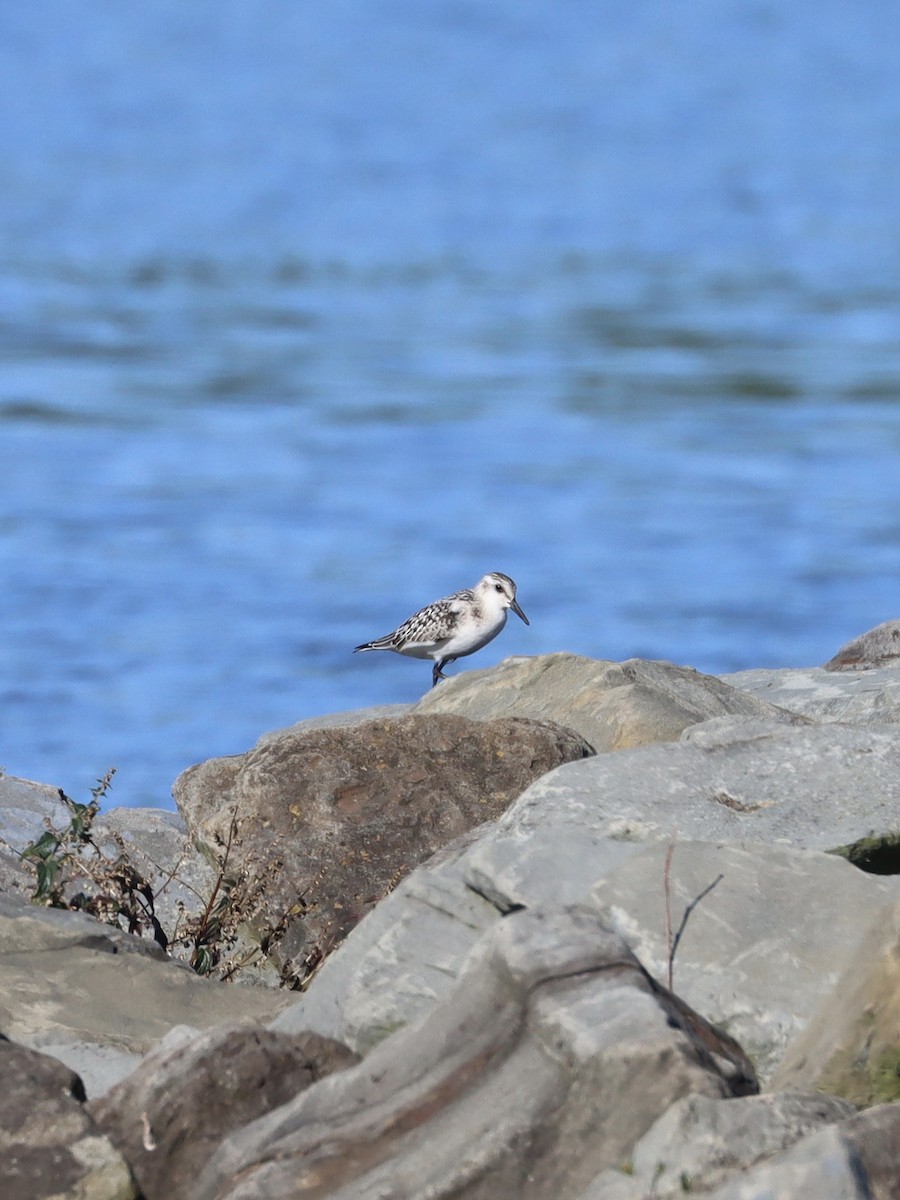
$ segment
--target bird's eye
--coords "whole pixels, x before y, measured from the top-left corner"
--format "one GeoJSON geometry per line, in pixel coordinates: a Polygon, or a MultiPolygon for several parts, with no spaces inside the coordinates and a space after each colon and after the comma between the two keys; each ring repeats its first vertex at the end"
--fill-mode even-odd
{"type": "Polygon", "coordinates": [[[503,592],[503,586],[499,584],[495,584],[495,590],[499,592],[503,592]]]}

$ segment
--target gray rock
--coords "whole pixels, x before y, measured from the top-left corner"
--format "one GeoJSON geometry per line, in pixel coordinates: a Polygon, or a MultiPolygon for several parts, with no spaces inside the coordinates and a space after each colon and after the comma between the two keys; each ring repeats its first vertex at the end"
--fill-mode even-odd
{"type": "Polygon", "coordinates": [[[247,1024],[219,1026],[195,1037],[168,1037],[125,1079],[88,1108],[95,1121],[129,1162],[144,1200],[190,1200],[197,1176],[225,1136],[288,1101],[315,1082],[358,1061],[356,1056],[338,1043],[309,1034],[286,1035],[247,1024]]]}
{"type": "MultiPolygon", "coordinates": [[[[886,730],[787,728],[762,722],[721,718],[694,727],[683,735],[682,742],[603,755],[557,769],[531,786],[502,818],[415,871],[358,927],[313,980],[308,991],[279,1019],[286,1029],[313,1028],[363,1051],[406,1021],[417,1018],[451,987],[462,960],[480,933],[515,905],[585,902],[597,882],[615,872],[627,880],[627,862],[654,841],[665,846],[674,828],[678,831],[677,862],[685,839],[753,840],[770,845],[826,848],[888,825],[897,812],[900,742],[886,730]]],[[[769,1057],[811,1014],[816,984],[807,972],[804,1008],[769,1046],[769,1057]]],[[[815,879],[858,879],[824,861],[802,893],[812,913],[819,911],[815,879]]],[[[859,875],[858,886],[882,904],[890,903],[892,882],[859,875]]],[[[647,883],[651,923],[661,932],[661,871],[647,883]]],[[[796,930],[786,929],[785,955],[809,917],[799,911],[796,930]]],[[[713,865],[696,889],[700,891],[720,870],[713,865]]],[[[725,948],[726,962],[734,956],[734,948],[725,948]]],[[[786,878],[780,868],[771,881],[786,878]]],[[[826,916],[816,926],[825,933],[826,916]]]]}
{"type": "Polygon", "coordinates": [[[4,965],[0,977],[0,1028],[20,1043],[47,1051],[77,1068],[90,1095],[96,1095],[132,1068],[136,1057],[150,1049],[174,1025],[190,1023],[204,1028],[249,1017],[271,1019],[287,1003],[287,997],[263,988],[217,986],[172,962],[153,944],[77,913],[37,907],[9,894],[0,896],[0,953],[4,965]]]}
{"type": "Polygon", "coordinates": [[[571,910],[512,914],[481,940],[452,993],[415,1026],[404,1029],[376,1047],[360,1065],[323,1080],[293,1100],[225,1140],[196,1185],[196,1200],[296,1197],[300,1185],[320,1196],[466,1196],[468,1200],[576,1196],[600,1170],[628,1158],[635,1142],[675,1099],[689,1092],[722,1098],[754,1087],[741,1051],[649,979],[626,946],[590,912],[571,910]]]}
{"type": "MultiPolygon", "coordinates": [[[[307,989],[273,1021],[273,1027],[293,1031],[309,1029],[344,1041],[361,1054],[404,1025],[424,1014],[453,985],[461,964],[481,935],[494,925],[510,905],[501,901],[500,909],[470,886],[470,858],[481,838],[490,834],[490,825],[459,838],[405,878],[351,933],[346,942],[324,961],[307,989]]],[[[556,882],[559,890],[574,900],[585,899],[595,878],[640,850],[640,844],[626,844],[603,839],[587,841],[582,848],[590,857],[589,877],[579,889],[567,887],[564,878],[574,847],[560,839],[557,845],[561,870],[556,882]]]]}
{"type": "Polygon", "coordinates": [[[111,955],[129,955],[165,962],[167,956],[155,943],[133,936],[114,926],[104,924],[85,914],[33,904],[15,895],[0,895],[0,950],[4,955],[37,954],[70,949],[96,950],[111,955]]]}
{"type": "Polygon", "coordinates": [[[215,760],[187,770],[175,783],[175,798],[197,844],[211,852],[228,842],[232,821],[237,831],[230,845],[229,869],[265,880],[265,907],[249,917],[262,939],[273,926],[283,928],[283,939],[270,950],[300,981],[410,869],[461,833],[496,816],[534,779],[561,763],[593,753],[579,735],[548,722],[514,719],[481,722],[454,716],[406,716],[400,718],[288,733],[239,757],[215,760]]]}
{"type": "Polygon", "coordinates": [[[722,717],[688,729],[679,744],[646,747],[566,765],[535,782],[485,835],[469,855],[468,883],[502,907],[542,900],[549,886],[562,902],[577,902],[609,867],[610,841],[624,860],[637,843],[669,838],[674,830],[680,839],[754,841],[825,850],[897,831],[900,790],[900,739],[892,729],[866,730],[847,727],[789,727],[722,717]]]}
{"type": "Polygon", "coordinates": [[[60,789],[0,773],[0,836],[17,852],[43,832],[46,820],[58,825],[68,822],[68,809],[60,798],[60,789]]]}
{"type": "Polygon", "coordinates": [[[710,1195],[709,1200],[864,1200],[896,1200],[900,1175],[900,1105],[884,1105],[810,1134],[781,1155],[729,1181],[710,1195]]]}
{"type": "Polygon", "coordinates": [[[854,1115],[854,1105],[836,1098],[796,1093],[784,1093],[718,1100],[696,1094],[675,1102],[637,1144],[627,1174],[612,1170],[602,1173],[579,1200],[640,1200],[650,1194],[657,1200],[681,1200],[685,1194],[705,1193],[725,1182],[729,1177],[785,1150],[811,1131],[854,1115]]]}
{"type": "Polygon", "coordinates": [[[95,1125],[83,1107],[84,1092],[77,1075],[52,1058],[0,1037],[0,1070],[4,1082],[0,1097],[0,1192],[4,1200],[60,1200],[64,1197],[87,1200],[136,1200],[137,1190],[127,1164],[105,1135],[95,1125]]]}
{"type": "Polygon", "coordinates": [[[864,671],[836,673],[823,668],[786,669],[775,670],[754,669],[721,676],[724,681],[756,697],[797,713],[817,722],[839,722],[863,726],[880,726],[900,723],[900,672],[895,668],[876,668],[864,671]]]}
{"type": "Polygon", "coordinates": [[[827,671],[866,670],[883,666],[896,667],[900,662],[900,620],[894,619],[882,623],[844,645],[825,666],[827,671]]]}
{"type": "Polygon", "coordinates": [[[549,720],[578,731],[598,752],[676,740],[685,728],[715,716],[733,715],[797,723],[802,720],[713,677],[671,663],[634,659],[618,663],[559,653],[531,658],[508,658],[494,668],[466,672],[429,691],[411,710],[420,713],[454,713],[481,720],[515,716],[549,720]]]}
{"type": "MultiPolygon", "coordinates": [[[[790,1041],[804,1029],[872,929],[880,928],[900,897],[900,879],[867,875],[837,857],[780,846],[677,842],[671,858],[670,883],[673,937],[685,907],[721,873],[721,882],[692,912],[674,959],[674,985],[681,998],[740,1041],[765,1082],[772,1077],[790,1041]]],[[[655,843],[596,884],[594,901],[650,971],[665,980],[667,959],[663,885],[667,846],[655,843]]]]}

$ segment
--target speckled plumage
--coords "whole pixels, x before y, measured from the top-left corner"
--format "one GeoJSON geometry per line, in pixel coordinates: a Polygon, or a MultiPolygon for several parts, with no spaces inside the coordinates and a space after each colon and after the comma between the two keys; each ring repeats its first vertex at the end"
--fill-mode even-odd
{"type": "Polygon", "coordinates": [[[388,650],[412,657],[434,659],[433,686],[443,677],[442,668],[456,659],[474,653],[494,638],[504,628],[510,607],[528,625],[528,619],[516,601],[516,583],[508,576],[499,572],[491,572],[483,577],[475,587],[463,589],[422,608],[392,632],[370,642],[355,647],[355,651],[388,650]]]}

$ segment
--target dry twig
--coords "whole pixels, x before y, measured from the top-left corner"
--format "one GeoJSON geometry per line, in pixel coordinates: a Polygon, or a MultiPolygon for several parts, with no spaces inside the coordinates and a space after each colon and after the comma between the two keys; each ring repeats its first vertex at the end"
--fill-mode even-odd
{"type": "Polygon", "coordinates": [[[667,971],[666,975],[668,991],[673,991],[674,960],[680,942],[694,909],[718,884],[725,877],[721,873],[709,884],[685,907],[680,923],[673,938],[671,920],[671,866],[677,833],[673,830],[664,861],[665,937],[667,971]]]}

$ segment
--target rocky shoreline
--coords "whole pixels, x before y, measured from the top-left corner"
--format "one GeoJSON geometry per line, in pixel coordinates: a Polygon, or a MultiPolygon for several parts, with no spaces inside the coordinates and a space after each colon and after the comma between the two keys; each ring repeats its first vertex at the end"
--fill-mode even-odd
{"type": "Polygon", "coordinates": [[[501,1200],[638,1200],[698,1194],[721,1200],[877,1200],[900,1196],[900,621],[889,621],[841,648],[824,668],[746,671],[717,678],[665,662],[611,663],[564,654],[507,660],[491,670],[461,672],[413,705],[332,715],[265,735],[245,754],[198,764],[174,783],[179,813],[123,809],[77,816],[55,788],[0,775],[0,1043],[8,1084],[0,1104],[0,1194],[7,1200],[264,1200],[294,1197],[501,1200]],[[47,825],[82,841],[43,849],[44,893],[56,906],[32,904],[36,860],[19,857],[47,825]],[[153,921],[133,918],[90,891],[117,886],[153,909],[153,921]]]}

